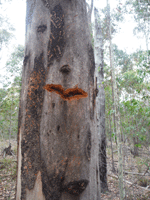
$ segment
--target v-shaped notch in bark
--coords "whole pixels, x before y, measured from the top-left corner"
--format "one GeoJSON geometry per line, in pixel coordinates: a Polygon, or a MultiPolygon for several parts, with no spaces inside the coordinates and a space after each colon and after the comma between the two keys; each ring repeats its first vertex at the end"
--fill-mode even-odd
{"type": "Polygon", "coordinates": [[[86,98],[88,95],[87,93],[80,88],[77,87],[77,86],[74,88],[69,88],[65,90],[64,89],[61,85],[53,84],[48,84],[44,86],[44,90],[45,89],[50,92],[54,92],[60,95],[60,97],[64,99],[65,100],[73,100],[77,99],[78,100],[82,98],[86,98]]]}

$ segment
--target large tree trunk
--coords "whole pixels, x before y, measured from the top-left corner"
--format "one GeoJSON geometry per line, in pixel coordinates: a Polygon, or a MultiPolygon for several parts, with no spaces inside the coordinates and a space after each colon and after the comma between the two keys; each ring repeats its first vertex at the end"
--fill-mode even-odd
{"type": "Polygon", "coordinates": [[[101,27],[100,21],[100,17],[97,9],[95,8],[94,7],[95,26],[94,46],[95,48],[95,60],[96,70],[95,75],[96,73],[97,87],[96,107],[96,115],[97,131],[99,138],[99,160],[100,158],[99,166],[100,174],[101,188],[102,192],[106,190],[108,190],[107,181],[107,170],[106,151],[106,143],[105,124],[105,97],[104,86],[103,81],[104,83],[103,66],[103,41],[101,27]]]}
{"type": "Polygon", "coordinates": [[[86,4],[84,0],[27,0],[26,41],[25,55],[22,80],[22,86],[19,116],[18,147],[18,160],[17,187],[16,200],[32,200],[30,199],[38,200],[96,200],[100,200],[100,187],[98,163],[98,137],[95,130],[95,101],[94,72],[95,68],[93,50],[90,39],[87,18],[86,4]]]}

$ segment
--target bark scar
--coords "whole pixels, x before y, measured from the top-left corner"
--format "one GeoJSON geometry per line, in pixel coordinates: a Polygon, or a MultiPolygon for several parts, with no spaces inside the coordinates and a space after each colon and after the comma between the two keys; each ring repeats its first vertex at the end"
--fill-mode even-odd
{"type": "Polygon", "coordinates": [[[50,92],[54,92],[60,95],[60,97],[64,99],[65,100],[73,100],[77,99],[78,100],[82,98],[86,98],[88,95],[87,93],[77,86],[74,88],[69,88],[65,90],[64,89],[61,85],[53,84],[48,84],[44,86],[44,90],[45,89],[50,92]]]}

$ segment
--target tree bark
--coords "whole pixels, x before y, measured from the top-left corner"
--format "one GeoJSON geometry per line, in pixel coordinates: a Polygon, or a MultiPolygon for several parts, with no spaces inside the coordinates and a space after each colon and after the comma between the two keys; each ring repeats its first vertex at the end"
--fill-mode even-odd
{"type": "Polygon", "coordinates": [[[99,160],[100,158],[99,167],[100,172],[101,190],[103,191],[108,189],[107,182],[107,170],[106,151],[106,143],[105,124],[105,97],[104,86],[103,81],[104,83],[103,66],[103,41],[101,27],[99,14],[97,9],[95,8],[94,7],[95,26],[94,46],[95,48],[95,60],[96,70],[95,75],[96,73],[97,89],[96,106],[97,110],[96,108],[97,131],[99,138],[99,160]]]}
{"type": "Polygon", "coordinates": [[[98,158],[98,137],[95,128],[95,96],[94,75],[95,67],[93,51],[90,37],[85,0],[68,0],[64,1],[60,0],[27,0],[26,31],[26,41],[24,62],[22,80],[22,86],[19,115],[18,146],[18,158],[17,187],[16,200],[29,200],[33,199],[38,200],[100,200],[100,188],[98,158]]]}

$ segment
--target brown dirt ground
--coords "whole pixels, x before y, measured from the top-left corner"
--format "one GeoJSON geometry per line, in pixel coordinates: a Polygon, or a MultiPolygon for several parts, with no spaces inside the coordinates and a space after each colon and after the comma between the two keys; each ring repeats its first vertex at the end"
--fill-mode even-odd
{"type": "MultiPolygon", "coordinates": [[[[139,157],[133,158],[133,156],[130,152],[128,147],[124,146],[123,148],[124,152],[124,171],[129,172],[129,174],[124,174],[125,184],[125,188],[126,196],[125,200],[149,200],[150,198],[150,170],[147,170],[147,166],[148,164],[150,168],[150,153],[149,149],[144,148],[140,149],[140,153],[139,157]],[[138,173],[143,174],[141,173],[145,173],[145,176],[139,176],[138,173]],[[131,173],[137,173],[137,174],[133,174],[131,173]],[[142,186],[145,184],[145,187],[142,186]]],[[[2,150],[7,147],[8,147],[9,143],[8,139],[7,141],[2,140],[4,141],[0,141],[0,200],[9,200],[15,199],[16,172],[17,159],[16,155],[17,149],[17,143],[15,140],[11,140],[12,149],[15,155],[16,156],[7,156],[5,159],[1,154],[2,150]]],[[[107,155],[107,165],[108,174],[107,178],[108,182],[108,191],[107,191],[101,195],[101,200],[119,200],[118,177],[117,173],[118,172],[114,173],[111,171],[111,154],[110,145],[108,142],[107,155]]],[[[114,158],[115,167],[116,171],[118,170],[118,164],[117,149],[115,144],[113,144],[114,158]]]]}

